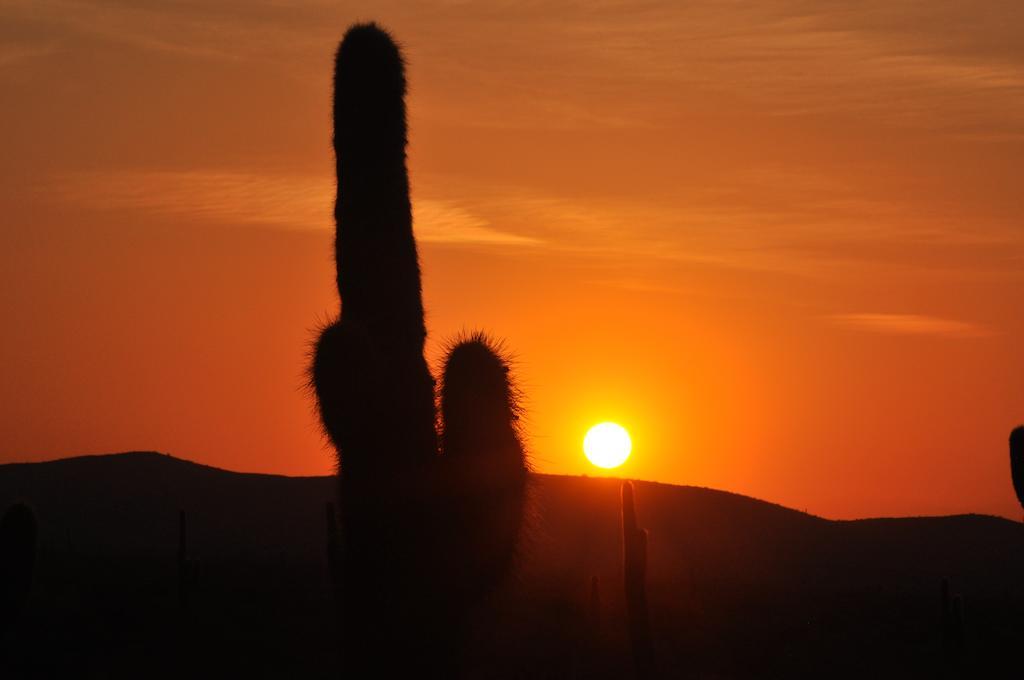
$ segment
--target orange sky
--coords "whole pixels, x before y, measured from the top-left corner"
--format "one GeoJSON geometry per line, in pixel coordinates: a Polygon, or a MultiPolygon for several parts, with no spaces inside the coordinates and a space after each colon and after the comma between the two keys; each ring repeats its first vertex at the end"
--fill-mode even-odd
{"type": "Polygon", "coordinates": [[[13,1],[0,4],[0,206],[0,359],[0,461],[38,460],[84,453],[151,448],[235,470],[322,475],[333,466],[301,384],[312,328],[337,306],[331,260],[333,171],[330,143],[330,78],[333,49],[348,23],[373,18],[394,30],[409,57],[412,182],[433,360],[447,336],[480,327],[507,339],[528,397],[530,446],[539,471],[594,474],[579,445],[588,425],[614,419],[632,430],[635,451],[621,475],[734,490],[831,517],[974,512],[1021,516],[1009,479],[1006,436],[1024,417],[1024,191],[1024,6],[1017,2],[614,2],[320,2],[186,3],[140,9],[135,2],[13,1]]]}

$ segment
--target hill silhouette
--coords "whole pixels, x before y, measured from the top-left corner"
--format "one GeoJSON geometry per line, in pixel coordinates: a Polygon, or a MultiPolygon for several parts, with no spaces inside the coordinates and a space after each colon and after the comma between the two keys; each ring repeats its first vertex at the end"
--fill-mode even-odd
{"type": "MultiPolygon", "coordinates": [[[[138,676],[194,677],[203,675],[325,677],[337,675],[336,622],[328,568],[324,506],[337,493],[334,477],[301,478],[228,472],[150,451],[0,466],[0,505],[23,501],[33,508],[39,525],[37,572],[25,618],[2,644],[4,677],[138,676]],[[187,554],[197,562],[197,577],[187,609],[177,599],[178,511],[188,516],[187,554]]],[[[937,677],[958,672],[1016,678],[1013,664],[1024,639],[1024,525],[982,515],[831,521],[755,499],[711,489],[640,482],[635,484],[639,519],[650,532],[649,593],[659,675],[666,677],[937,677]],[[964,602],[964,644],[955,654],[942,644],[940,585],[944,578],[964,602]]],[[[623,608],[618,479],[531,475],[528,535],[512,580],[475,612],[467,658],[468,674],[475,677],[629,677],[623,608]],[[591,577],[598,576],[600,609],[589,611],[591,577]]]]}

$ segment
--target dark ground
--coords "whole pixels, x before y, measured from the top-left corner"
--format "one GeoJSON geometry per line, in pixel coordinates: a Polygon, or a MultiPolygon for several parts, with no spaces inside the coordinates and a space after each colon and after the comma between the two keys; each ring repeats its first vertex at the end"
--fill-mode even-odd
{"type": "MultiPolygon", "coordinates": [[[[22,499],[34,508],[41,530],[36,575],[27,610],[0,646],[0,677],[337,677],[341,666],[334,644],[337,629],[326,559],[325,503],[335,494],[332,478],[295,478],[227,472],[151,452],[0,466],[0,508],[22,499]],[[198,578],[185,609],[178,603],[178,509],[188,513],[188,556],[197,560],[198,578]]],[[[701,488],[637,483],[638,518],[650,531],[649,595],[659,670],[664,677],[738,678],[841,677],[1024,677],[1024,525],[1003,519],[977,515],[833,522],[735,494],[701,488]],[[965,602],[963,646],[941,644],[940,583],[944,577],[965,602]]],[[[532,524],[514,580],[480,610],[466,644],[465,663],[469,677],[550,678],[630,677],[620,568],[618,480],[537,475],[532,479],[532,524]],[[588,620],[589,581],[594,574],[600,578],[601,605],[596,626],[588,620]]]]}

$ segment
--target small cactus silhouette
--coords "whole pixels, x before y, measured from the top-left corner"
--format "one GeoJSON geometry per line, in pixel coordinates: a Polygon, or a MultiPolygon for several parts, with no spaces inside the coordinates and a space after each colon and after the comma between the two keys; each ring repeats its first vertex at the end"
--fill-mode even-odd
{"type": "Polygon", "coordinates": [[[940,585],[940,636],[941,646],[945,654],[948,654],[951,645],[952,623],[949,583],[947,578],[942,578],[940,585]]]}
{"type": "Polygon", "coordinates": [[[438,426],[434,381],[422,352],[426,336],[416,243],[413,236],[406,159],[405,75],[402,55],[389,35],[374,24],[361,24],[348,30],[337,52],[334,79],[334,143],[338,188],[335,208],[337,284],[342,304],[339,319],[322,329],[314,350],[311,377],[324,430],[337,451],[339,467],[340,564],[332,568],[341,587],[343,664],[357,677],[384,676],[414,667],[421,676],[452,675],[459,628],[472,604],[498,584],[512,562],[522,521],[528,467],[519,435],[517,391],[510,379],[508,362],[495,344],[479,333],[451,346],[445,361],[440,392],[441,422],[438,426]]]}
{"type": "Polygon", "coordinates": [[[600,580],[596,574],[591,577],[587,609],[587,617],[588,625],[595,637],[600,632],[602,623],[601,616],[600,580]]]}
{"type": "Polygon", "coordinates": [[[642,680],[653,676],[653,643],[651,633],[646,588],[646,579],[648,531],[638,527],[634,498],[634,488],[631,482],[627,481],[622,484],[621,492],[623,548],[623,567],[629,634],[632,650],[636,677],[642,680]]]}
{"type": "Polygon", "coordinates": [[[8,508],[0,520],[0,640],[4,637],[25,607],[31,587],[36,554],[37,528],[36,518],[31,508],[23,503],[16,503],[8,508]]]}
{"type": "Polygon", "coordinates": [[[326,550],[328,567],[333,586],[337,587],[340,576],[341,555],[340,538],[335,507],[334,503],[328,501],[325,505],[326,531],[326,550]]]}
{"type": "Polygon", "coordinates": [[[1012,432],[1009,439],[1011,472],[1014,488],[1019,502],[1024,509],[1024,425],[1016,427],[1012,432]]]}
{"type": "Polygon", "coordinates": [[[940,638],[942,651],[945,661],[955,666],[960,664],[966,642],[964,616],[963,595],[951,593],[948,579],[944,578],[941,581],[940,596],[941,613],[940,622],[940,638]]]}
{"type": "Polygon", "coordinates": [[[479,332],[452,344],[445,359],[440,392],[442,462],[452,505],[450,514],[455,523],[448,530],[465,544],[461,581],[467,597],[477,597],[494,587],[510,565],[516,548],[524,511],[527,468],[519,428],[519,392],[510,379],[510,366],[495,343],[479,332]]]}
{"type": "Polygon", "coordinates": [[[187,519],[185,510],[179,510],[179,528],[177,556],[178,591],[179,606],[183,609],[187,609],[193,593],[199,582],[200,564],[199,559],[188,557],[187,544],[187,519]]]}
{"type": "Polygon", "coordinates": [[[963,649],[965,642],[965,626],[963,596],[959,594],[954,596],[952,603],[952,640],[954,644],[958,649],[963,649]]]}

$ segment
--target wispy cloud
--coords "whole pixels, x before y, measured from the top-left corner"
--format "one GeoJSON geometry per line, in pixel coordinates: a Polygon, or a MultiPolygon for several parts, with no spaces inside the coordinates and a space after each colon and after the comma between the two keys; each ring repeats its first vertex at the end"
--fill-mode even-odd
{"type": "MultiPolygon", "coordinates": [[[[482,126],[611,127],[644,125],[710,92],[727,92],[731,97],[753,102],[767,115],[857,111],[893,122],[934,127],[997,139],[1013,139],[1024,133],[1019,114],[1024,102],[1024,53],[1016,48],[1022,37],[1020,10],[1005,2],[996,12],[953,0],[864,2],[854,12],[846,2],[779,0],[757,3],[727,3],[705,0],[684,3],[566,0],[537,4],[473,0],[456,4],[419,2],[382,2],[378,13],[403,34],[420,37],[408,44],[413,68],[423,63],[430,81],[459,83],[446,94],[498,114],[469,117],[466,124],[482,126]],[[986,15],[1007,17],[1001,22],[985,21],[986,15]]],[[[361,16],[349,3],[299,2],[202,3],[185,6],[102,2],[95,0],[13,0],[0,16],[78,37],[131,46],[146,51],[200,59],[274,61],[301,75],[310,56],[327,57],[341,27],[361,16]]],[[[450,109],[441,103],[433,113],[447,118],[450,109]]]]}
{"type": "Polygon", "coordinates": [[[172,4],[114,3],[91,0],[13,0],[4,7],[4,17],[35,27],[44,26],[73,40],[83,37],[113,44],[128,45],[142,50],[198,59],[235,60],[259,55],[266,59],[283,46],[290,51],[301,44],[299,28],[280,28],[274,22],[266,21],[268,14],[283,13],[284,9],[265,4],[259,7],[249,6],[246,11],[221,3],[198,4],[187,7],[172,4]]]}
{"type": "Polygon", "coordinates": [[[488,221],[450,201],[422,199],[414,201],[413,208],[417,234],[417,238],[425,242],[444,243],[470,243],[484,245],[513,245],[530,246],[542,243],[541,239],[497,230],[491,227],[488,221]]]}
{"type": "Polygon", "coordinates": [[[554,188],[487,182],[479,178],[420,174],[416,185],[428,188],[430,196],[451,199],[496,229],[542,239],[546,249],[622,262],[677,262],[743,270],[834,276],[839,268],[899,268],[901,272],[947,270],[965,274],[1017,271],[1006,253],[1016,253],[1024,242],[1018,229],[970,229],[953,216],[921,213],[915,206],[877,197],[826,176],[771,164],[761,167],[756,165],[725,178],[697,178],[674,195],[640,199],[622,195],[567,195],[554,188]]]}
{"type": "Polygon", "coordinates": [[[558,128],[571,121],[576,126],[617,127],[624,121],[635,126],[671,120],[674,112],[699,107],[699,102],[723,93],[730,101],[753,105],[766,116],[851,114],[889,124],[936,129],[967,136],[985,132],[992,139],[1012,139],[1024,132],[1018,112],[1024,104],[1024,54],[1012,46],[1021,42],[1021,23],[1007,3],[995,11],[952,0],[865,2],[852,9],[847,2],[784,0],[750,3],[698,0],[687,3],[567,0],[534,5],[488,2],[462,2],[458,16],[445,17],[456,30],[442,36],[429,15],[418,25],[434,39],[420,48],[463,88],[448,94],[460,99],[480,94],[474,106],[493,106],[495,115],[476,117],[469,124],[488,126],[503,124],[558,128]],[[513,27],[529,24],[529,54],[522,51],[523,36],[513,27]],[[1008,16],[1004,22],[985,21],[984,16],[1008,16]],[[487,54],[487,59],[468,58],[468,53],[487,54]],[[495,20],[505,12],[509,21],[495,20]]]}
{"type": "Polygon", "coordinates": [[[27,60],[49,55],[56,51],[56,45],[52,42],[47,42],[43,43],[16,43],[0,44],[0,68],[20,64],[27,60]]]}
{"type": "MultiPolygon", "coordinates": [[[[838,0],[731,3],[703,0],[686,3],[564,0],[539,4],[497,0],[445,3],[382,1],[379,15],[405,40],[410,66],[414,140],[431,139],[414,179],[417,232],[424,242],[534,246],[615,260],[650,260],[831,276],[854,267],[1016,274],[1024,235],[1019,228],[1015,147],[990,143],[1023,138],[1024,68],[1020,21],[984,22],[951,0],[928,3],[867,1],[856,12],[838,0]],[[472,170],[426,192],[423,168],[455,166],[437,144],[441,140],[462,144],[457,157],[470,159],[472,170]],[[572,158],[558,177],[522,162],[549,151],[572,158]],[[515,129],[522,156],[493,130],[479,137],[449,132],[454,126],[515,129]],[[787,116],[815,113],[806,130],[787,116]],[[509,187],[508,167],[518,171],[525,185],[509,187]],[[950,128],[960,136],[957,148],[944,143],[950,128]],[[897,134],[889,127],[912,122],[897,134]]],[[[275,78],[305,74],[315,79],[316,107],[327,90],[331,48],[355,10],[345,2],[258,0],[241,7],[221,0],[186,7],[77,0],[14,0],[0,12],[56,41],[70,55],[116,50],[115,68],[135,61],[122,58],[126,48],[164,68],[202,72],[203,87],[181,87],[181,108],[206,106],[206,87],[235,87],[254,101],[268,103],[245,88],[272,91],[275,78]]],[[[65,189],[75,200],[283,228],[330,229],[331,178],[201,170],[167,173],[120,171],[78,178],[65,189]]],[[[95,109],[82,116],[96,139],[122,136],[111,115],[151,100],[133,74],[129,87],[95,88],[95,109]]],[[[194,165],[246,168],[245,153],[228,142],[222,158],[192,156],[194,165]]],[[[163,115],[172,129],[177,125],[175,108],[147,111],[146,129],[155,129],[163,115]]],[[[250,135],[264,132],[253,114],[242,121],[250,135]]],[[[91,146],[84,161],[71,167],[96,167],[91,146]]],[[[295,154],[283,167],[298,167],[309,158],[295,154]]],[[[210,117],[236,114],[211,107],[210,117]]]]}
{"type": "Polygon", "coordinates": [[[992,336],[992,331],[983,326],[968,322],[914,314],[862,313],[832,315],[825,318],[836,324],[868,332],[896,335],[916,335],[939,336],[958,338],[978,338],[992,336]]]}
{"type": "MultiPolygon", "coordinates": [[[[92,207],[152,211],[229,224],[251,224],[290,229],[331,229],[334,185],[331,180],[316,176],[280,175],[216,171],[83,172],[64,177],[49,188],[67,200],[92,207]]],[[[488,221],[453,201],[421,197],[413,202],[414,224],[418,240],[429,243],[532,246],[541,243],[541,239],[497,230],[488,221]]]]}

